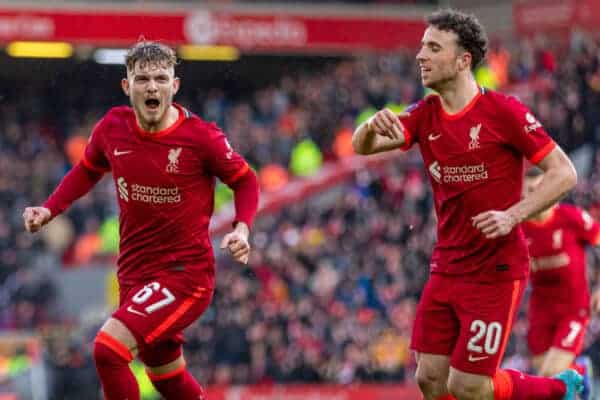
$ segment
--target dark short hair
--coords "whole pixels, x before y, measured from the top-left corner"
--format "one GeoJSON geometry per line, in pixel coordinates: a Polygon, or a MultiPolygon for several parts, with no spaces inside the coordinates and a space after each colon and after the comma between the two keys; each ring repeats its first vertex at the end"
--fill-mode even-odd
{"type": "Polygon", "coordinates": [[[177,65],[177,59],[175,51],[170,47],[164,44],[154,41],[141,40],[131,47],[127,52],[125,57],[125,61],[128,71],[133,71],[136,63],[140,62],[140,67],[144,67],[148,63],[155,63],[165,67],[171,67],[177,65]]]}
{"type": "Polygon", "coordinates": [[[442,9],[428,16],[426,20],[429,25],[444,31],[454,32],[458,38],[458,45],[467,51],[472,55],[472,62],[471,69],[474,70],[484,59],[487,51],[488,43],[487,35],[484,28],[476,16],[453,9],[442,9]]]}

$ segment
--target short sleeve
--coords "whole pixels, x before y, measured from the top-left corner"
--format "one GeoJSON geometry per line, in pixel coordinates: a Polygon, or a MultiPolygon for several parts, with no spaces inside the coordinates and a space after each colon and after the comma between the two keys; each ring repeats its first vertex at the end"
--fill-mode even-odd
{"type": "Polygon", "coordinates": [[[542,125],[527,107],[513,97],[507,97],[508,114],[507,120],[511,122],[511,126],[507,133],[509,136],[510,144],[520,152],[533,164],[537,164],[547,156],[556,146],[556,144],[545,130],[542,125]]]}
{"type": "Polygon", "coordinates": [[[578,238],[581,241],[588,244],[594,245],[598,244],[598,240],[600,239],[600,226],[587,211],[574,207],[570,207],[570,217],[578,238]]]}
{"type": "Polygon", "coordinates": [[[405,141],[404,145],[400,148],[402,151],[406,151],[410,149],[414,143],[418,142],[418,136],[419,132],[418,127],[418,123],[423,110],[425,107],[426,102],[422,100],[407,107],[404,111],[410,114],[406,117],[398,118],[403,125],[405,137],[405,141]]]}
{"type": "Polygon", "coordinates": [[[106,147],[104,141],[105,134],[108,124],[104,116],[95,126],[88,140],[82,161],[83,165],[89,169],[98,172],[105,172],[111,170],[110,165],[105,151],[106,147]]]}
{"type": "Polygon", "coordinates": [[[206,133],[206,140],[203,144],[203,162],[208,171],[228,185],[232,184],[249,171],[249,166],[242,156],[234,151],[223,132],[215,125],[212,124],[207,126],[206,133]]]}

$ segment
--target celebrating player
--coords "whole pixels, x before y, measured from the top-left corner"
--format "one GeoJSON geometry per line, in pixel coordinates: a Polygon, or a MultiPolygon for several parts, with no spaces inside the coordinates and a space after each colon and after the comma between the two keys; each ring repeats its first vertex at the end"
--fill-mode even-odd
{"type": "Polygon", "coordinates": [[[555,378],[530,376],[517,371],[499,369],[514,317],[524,289],[529,268],[527,247],[519,223],[555,202],[576,184],[576,173],[569,159],[547,134],[532,113],[517,100],[479,87],[472,72],[485,57],[487,41],[483,28],[475,17],[453,10],[442,10],[427,17],[428,24],[417,59],[423,85],[438,92],[407,109],[409,115],[398,117],[388,109],[383,109],[356,129],[352,140],[356,153],[369,154],[398,149],[406,150],[417,143],[430,176],[438,219],[438,240],[431,259],[431,276],[422,294],[415,319],[411,346],[417,353],[417,380],[426,400],[457,399],[498,400],[573,399],[582,388],[582,377],[573,370],[566,370],[555,378]],[[524,157],[544,170],[545,174],[535,193],[521,200],[524,157]]]}
{"type": "MultiPolygon", "coordinates": [[[[589,363],[582,365],[573,364],[582,349],[584,337],[590,316],[590,296],[586,274],[586,264],[585,249],[586,245],[598,245],[600,241],[600,227],[587,212],[568,204],[559,204],[544,210],[523,223],[522,227],[528,244],[531,258],[531,294],[528,313],[529,322],[528,341],[529,348],[533,356],[533,365],[540,375],[551,376],[571,367],[585,373],[586,381],[591,382],[589,363]]],[[[540,168],[531,168],[525,176],[524,196],[530,196],[536,191],[543,176],[540,168]]]]}
{"type": "Polygon", "coordinates": [[[120,286],[120,306],[102,327],[95,340],[94,359],[106,400],[135,400],[140,398],[139,389],[128,364],[137,355],[146,366],[148,375],[156,388],[167,400],[196,400],[205,398],[203,390],[187,370],[182,353],[183,329],[199,318],[211,301],[214,287],[215,262],[208,231],[212,211],[216,176],[230,186],[235,194],[236,221],[234,230],[223,237],[221,248],[228,248],[235,260],[244,263],[248,261],[250,249],[248,242],[249,228],[256,213],[258,201],[258,186],[255,174],[241,156],[234,152],[219,128],[204,121],[173,101],[181,83],[174,73],[176,57],[172,49],[160,43],[143,41],[133,46],[126,55],[127,75],[121,82],[123,90],[130,100],[132,107],[114,107],[100,120],[92,132],[83,160],[68,173],[42,207],[27,207],[23,214],[26,230],[35,232],[93,187],[107,171],[111,171],[117,191],[120,210],[120,249],[118,261],[118,278],[120,286]]]}

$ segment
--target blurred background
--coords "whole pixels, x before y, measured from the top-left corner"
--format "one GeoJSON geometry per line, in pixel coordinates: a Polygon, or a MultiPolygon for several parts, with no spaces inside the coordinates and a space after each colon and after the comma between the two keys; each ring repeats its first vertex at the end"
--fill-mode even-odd
{"type": "MultiPolygon", "coordinates": [[[[116,306],[115,256],[118,249],[117,203],[110,175],[38,235],[26,234],[20,217],[25,206],[41,204],[63,176],[80,158],[93,124],[112,106],[128,103],[118,84],[124,75],[123,50],[142,37],[176,46],[181,62],[176,71],[184,84],[176,100],[207,120],[216,121],[259,174],[262,193],[260,214],[252,233],[253,254],[247,268],[217,252],[217,291],[209,311],[187,331],[186,356],[190,370],[209,390],[209,399],[356,399],[419,399],[413,377],[415,364],[408,347],[415,306],[428,275],[428,259],[436,236],[431,194],[418,152],[365,158],[353,155],[350,138],[354,127],[385,105],[399,111],[426,94],[419,82],[414,57],[425,26],[423,16],[441,6],[455,6],[475,13],[486,26],[491,42],[487,63],[475,72],[481,85],[520,97],[575,161],[581,180],[569,199],[600,220],[600,46],[600,4],[597,0],[489,1],[396,0],[350,1],[111,1],[0,1],[0,371],[0,400],[95,400],[101,398],[90,350],[95,332],[116,306]]],[[[504,363],[525,370],[530,367],[525,342],[525,313],[520,312],[504,363]]],[[[212,230],[216,243],[232,219],[231,191],[219,184],[212,230]]],[[[600,320],[595,318],[590,325],[585,347],[600,371],[600,320]]],[[[594,288],[600,275],[600,251],[589,248],[588,274],[594,288]]],[[[158,399],[140,364],[133,363],[145,399],[158,399]]]]}

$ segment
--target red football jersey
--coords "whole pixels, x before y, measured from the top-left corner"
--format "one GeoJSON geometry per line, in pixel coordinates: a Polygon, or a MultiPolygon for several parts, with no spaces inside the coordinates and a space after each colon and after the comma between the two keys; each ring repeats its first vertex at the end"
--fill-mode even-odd
{"type": "Polygon", "coordinates": [[[209,221],[213,211],[214,191],[217,177],[226,183],[231,183],[248,171],[249,166],[241,156],[234,152],[220,129],[214,124],[205,122],[179,105],[175,105],[179,111],[179,118],[175,124],[163,131],[151,134],[142,130],[137,123],[132,108],[124,106],[111,109],[94,128],[85,152],[83,163],[90,169],[101,171],[111,170],[116,187],[120,214],[120,248],[118,260],[118,277],[121,284],[131,285],[168,273],[173,268],[180,268],[184,265],[214,268],[214,257],[209,236],[209,221]]]}
{"type": "Polygon", "coordinates": [[[527,274],[529,262],[526,244],[521,230],[518,226],[508,235],[490,241],[472,223],[472,218],[482,212],[492,210],[506,210],[520,200],[523,180],[524,157],[536,164],[555,148],[555,144],[529,110],[514,98],[481,88],[477,96],[458,114],[448,115],[443,108],[439,96],[429,96],[407,110],[411,114],[401,120],[405,128],[406,142],[402,149],[407,149],[418,143],[433,188],[435,208],[438,219],[437,242],[431,258],[431,272],[458,275],[468,275],[464,278],[480,281],[509,280],[524,278],[527,274]]]}
{"type": "Polygon", "coordinates": [[[522,224],[529,248],[531,259],[531,281],[532,291],[530,303],[534,310],[547,313],[550,307],[564,308],[566,311],[581,308],[589,309],[590,297],[586,274],[586,266],[585,247],[589,244],[595,245],[598,241],[600,232],[600,225],[585,211],[571,205],[563,204],[553,207],[551,216],[543,222],[527,221],[522,224]]]}

